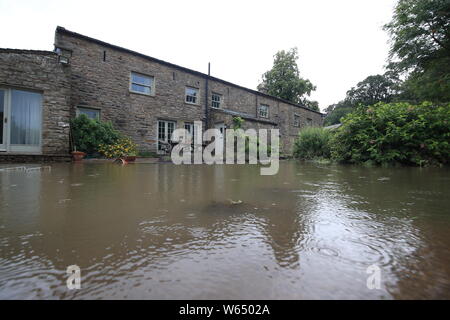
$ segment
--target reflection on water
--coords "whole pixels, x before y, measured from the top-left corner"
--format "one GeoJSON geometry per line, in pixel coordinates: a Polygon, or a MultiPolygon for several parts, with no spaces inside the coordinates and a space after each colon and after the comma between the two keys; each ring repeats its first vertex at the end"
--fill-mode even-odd
{"type": "Polygon", "coordinates": [[[293,162],[282,162],[277,176],[260,176],[258,166],[242,165],[208,166],[204,165],[176,166],[169,164],[139,164],[124,166],[104,164],[54,164],[49,171],[0,171],[0,298],[53,298],[218,299],[354,299],[450,298],[450,170],[434,168],[425,169],[413,168],[389,169],[345,166],[323,166],[293,162]],[[74,264],[81,267],[81,289],[69,291],[66,286],[66,267],[74,264]],[[381,268],[381,290],[368,290],[366,268],[375,263],[381,268]]]}

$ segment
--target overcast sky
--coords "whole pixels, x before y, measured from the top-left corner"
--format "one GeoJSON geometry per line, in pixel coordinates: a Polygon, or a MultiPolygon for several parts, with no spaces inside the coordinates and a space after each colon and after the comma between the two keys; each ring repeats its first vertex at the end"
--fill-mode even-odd
{"type": "Polygon", "coordinates": [[[207,72],[207,64],[211,61],[211,75],[255,90],[263,73],[272,67],[274,54],[279,50],[298,46],[300,56],[299,63],[301,76],[310,79],[317,87],[311,98],[319,101],[321,109],[344,98],[346,91],[367,76],[383,72],[388,52],[388,36],[381,28],[391,17],[396,0],[344,0],[250,1],[246,0],[198,1],[149,0],[145,1],[51,0],[0,0],[0,48],[13,48],[53,50],[54,30],[58,24],[70,30],[202,72],[207,72]]]}

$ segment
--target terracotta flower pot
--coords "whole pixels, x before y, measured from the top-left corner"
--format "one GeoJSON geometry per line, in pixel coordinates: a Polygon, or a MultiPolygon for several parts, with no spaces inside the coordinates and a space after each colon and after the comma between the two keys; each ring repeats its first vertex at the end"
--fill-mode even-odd
{"type": "Polygon", "coordinates": [[[125,156],[118,158],[113,162],[120,162],[124,165],[130,163],[130,162],[134,162],[136,160],[136,156],[125,156]]]}
{"type": "Polygon", "coordinates": [[[74,151],[70,154],[72,154],[73,160],[73,161],[78,162],[82,161],[82,160],[86,155],[86,153],[79,151],[74,151]]]}
{"type": "Polygon", "coordinates": [[[125,156],[124,158],[126,162],[134,162],[136,160],[136,156],[125,156]]]}

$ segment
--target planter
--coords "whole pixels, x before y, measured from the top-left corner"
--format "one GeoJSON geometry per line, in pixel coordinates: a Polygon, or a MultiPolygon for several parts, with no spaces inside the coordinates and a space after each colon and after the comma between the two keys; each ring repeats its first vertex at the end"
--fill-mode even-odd
{"type": "Polygon", "coordinates": [[[72,154],[73,160],[73,161],[78,162],[82,161],[82,160],[86,155],[86,153],[79,151],[74,151],[70,154],[72,154]]]}
{"type": "Polygon", "coordinates": [[[136,160],[136,156],[126,156],[123,158],[127,163],[131,162],[134,162],[136,160]]]}
{"type": "Polygon", "coordinates": [[[117,159],[113,161],[119,163],[121,162],[123,165],[130,163],[130,162],[134,162],[136,160],[136,156],[122,156],[124,157],[117,158],[117,159]]]}

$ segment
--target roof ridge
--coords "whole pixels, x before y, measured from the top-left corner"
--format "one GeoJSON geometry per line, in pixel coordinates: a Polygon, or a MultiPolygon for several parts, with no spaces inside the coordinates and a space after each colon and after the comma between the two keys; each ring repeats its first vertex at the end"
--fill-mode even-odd
{"type": "Polygon", "coordinates": [[[20,53],[25,53],[44,54],[52,54],[52,55],[56,54],[55,52],[47,50],[41,50],[25,49],[7,48],[0,48],[0,52],[20,53]]]}
{"type": "Polygon", "coordinates": [[[175,64],[135,51],[122,47],[78,33],[69,30],[61,26],[57,26],[55,33],[63,33],[88,41],[96,43],[100,45],[131,54],[139,56],[143,58],[148,59],[161,64],[182,70],[189,73],[194,74],[201,77],[213,80],[220,82],[224,84],[233,86],[261,96],[269,98],[300,108],[322,115],[324,114],[319,111],[313,110],[303,105],[297,104],[287,100],[280,98],[255,90],[246,87],[218,78],[212,76],[195,70],[191,69],[175,64]]]}

